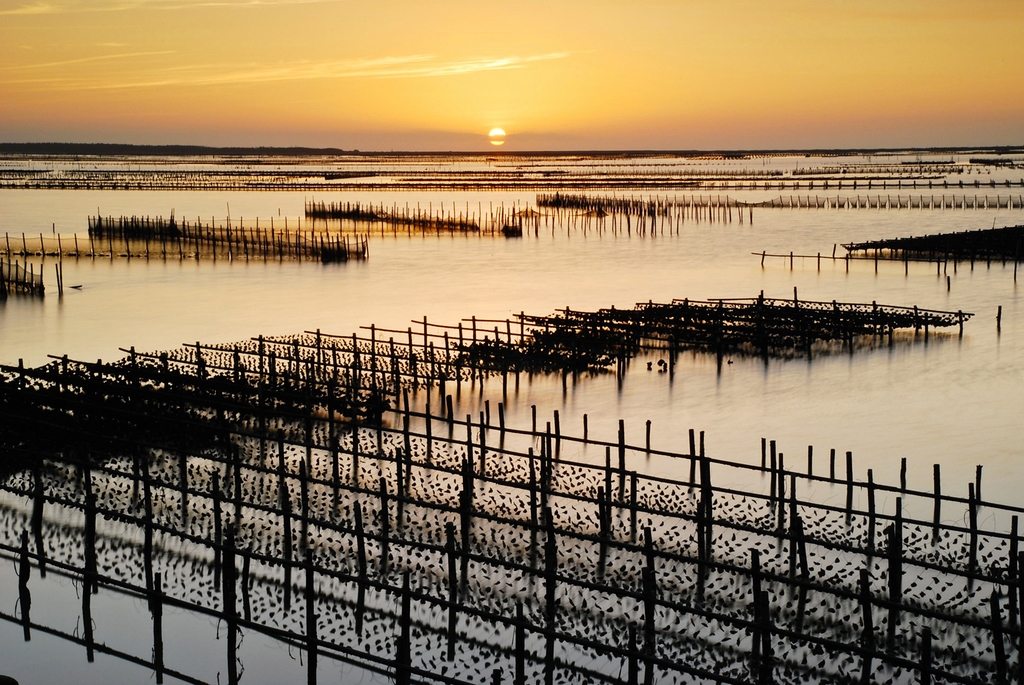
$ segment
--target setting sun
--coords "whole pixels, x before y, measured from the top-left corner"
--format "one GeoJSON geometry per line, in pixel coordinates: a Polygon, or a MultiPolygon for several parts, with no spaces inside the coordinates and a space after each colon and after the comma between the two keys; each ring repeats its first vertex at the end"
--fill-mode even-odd
{"type": "Polygon", "coordinates": [[[492,145],[499,146],[505,142],[505,138],[506,134],[504,130],[496,127],[492,129],[488,134],[492,145]]]}

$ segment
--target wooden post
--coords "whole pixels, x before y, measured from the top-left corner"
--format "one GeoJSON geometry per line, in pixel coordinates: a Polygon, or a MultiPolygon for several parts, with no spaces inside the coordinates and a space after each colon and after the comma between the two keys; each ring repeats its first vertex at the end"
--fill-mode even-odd
{"type": "Polygon", "coordinates": [[[161,574],[157,573],[151,578],[149,584],[153,587],[149,599],[149,603],[153,624],[153,664],[156,682],[159,685],[163,683],[163,646],[162,631],[163,597],[161,578],[161,574]]]}
{"type": "Polygon", "coordinates": [[[861,644],[866,653],[862,658],[862,666],[861,683],[873,683],[871,676],[873,671],[872,661],[872,655],[874,651],[875,643],[872,609],[873,609],[870,582],[871,575],[869,569],[860,569],[860,600],[862,615],[862,625],[861,644]]]}
{"type": "Polygon", "coordinates": [[[411,652],[410,647],[410,633],[411,629],[410,606],[411,597],[408,570],[403,575],[401,594],[401,614],[399,622],[400,630],[397,642],[396,653],[396,685],[409,685],[410,681],[411,652]]]}
{"type": "Polygon", "coordinates": [[[250,569],[251,553],[246,553],[243,560],[242,575],[241,582],[243,606],[243,615],[246,622],[251,621],[250,584],[250,569]]]}
{"type": "Polygon", "coordinates": [[[1008,609],[1010,628],[1017,628],[1017,613],[1018,609],[1017,594],[1014,590],[1014,586],[1018,581],[1018,577],[1020,570],[1018,563],[1019,542],[1018,533],[1018,516],[1014,514],[1011,518],[1011,529],[1008,554],[1008,567],[1009,571],[1007,596],[1009,605],[1008,609]]]}
{"type": "Polygon", "coordinates": [[[657,649],[656,636],[657,580],[655,562],[655,552],[651,529],[645,526],[644,533],[644,543],[647,562],[642,572],[644,619],[644,685],[654,685],[654,661],[657,649]]]}
{"type": "Polygon", "coordinates": [[[525,662],[525,643],[526,623],[523,610],[522,601],[516,601],[516,621],[514,629],[515,635],[515,666],[514,685],[526,685],[525,662]]]}
{"type": "Polygon", "coordinates": [[[211,496],[213,503],[214,545],[214,591],[219,590],[221,558],[222,530],[220,495],[220,486],[219,473],[215,471],[212,475],[211,496]]]}
{"type": "Polygon", "coordinates": [[[87,661],[91,664],[94,660],[93,624],[91,612],[91,596],[97,590],[95,548],[95,517],[96,513],[94,496],[91,492],[89,482],[89,474],[87,469],[86,474],[85,535],[85,560],[82,587],[82,616],[84,632],[84,639],[87,651],[87,661]]]}
{"type": "Polygon", "coordinates": [[[285,452],[283,431],[279,430],[277,436],[279,456],[278,467],[278,483],[279,502],[282,518],[282,532],[283,538],[282,563],[284,574],[284,604],[286,611],[290,610],[291,594],[292,539],[291,530],[291,497],[286,476],[287,470],[285,459],[285,452]]]}
{"type": "Polygon", "coordinates": [[[771,641],[772,626],[770,608],[770,600],[768,590],[763,590],[760,594],[759,609],[761,648],[761,657],[758,681],[760,685],[771,685],[773,681],[773,651],[771,641]]]}
{"type": "Polygon", "coordinates": [[[928,626],[922,629],[921,642],[921,660],[920,664],[921,678],[921,685],[931,685],[931,679],[932,665],[931,667],[932,635],[931,630],[928,626]]]}
{"type": "Polygon", "coordinates": [[[1003,630],[1000,606],[1000,597],[998,591],[993,588],[990,598],[991,626],[996,665],[996,682],[1002,685],[1007,684],[1007,661],[1005,647],[1003,639],[1003,630]]]}
{"type": "Polygon", "coordinates": [[[307,653],[307,685],[317,685],[317,667],[318,649],[317,622],[315,602],[315,570],[311,550],[307,550],[305,558],[305,584],[306,606],[306,631],[307,653]]]}
{"type": "Polygon", "coordinates": [[[538,523],[538,491],[537,474],[535,464],[535,457],[533,448],[528,448],[529,470],[529,475],[531,526],[531,531],[535,530],[538,523]]]}
{"type": "Polygon", "coordinates": [[[457,622],[458,592],[459,586],[457,566],[457,551],[456,546],[454,524],[448,521],[445,525],[446,543],[446,551],[449,593],[448,602],[448,627],[447,632],[448,636],[447,657],[450,662],[454,659],[457,636],[457,622]]]}
{"type": "Polygon", "coordinates": [[[237,643],[237,619],[236,586],[234,552],[234,538],[233,531],[229,531],[224,549],[223,562],[224,573],[223,592],[223,611],[227,626],[227,655],[228,685],[238,685],[238,674],[237,670],[238,662],[236,655],[237,643]]]}
{"type": "Polygon", "coordinates": [[[848,451],[846,453],[846,466],[847,498],[846,502],[847,518],[847,523],[849,523],[853,505],[853,465],[852,452],[848,451]]]}
{"type": "Polygon", "coordinates": [[[697,451],[696,446],[695,431],[691,428],[688,432],[689,442],[689,452],[690,466],[689,483],[691,486],[695,484],[696,476],[697,451]]]}
{"type": "Polygon", "coordinates": [[[544,564],[545,584],[545,614],[546,624],[545,675],[545,685],[553,685],[554,670],[555,633],[557,610],[557,576],[558,558],[555,528],[551,509],[547,508],[544,512],[545,526],[545,560],[544,564]]]}
{"type": "Polygon", "coordinates": [[[181,509],[181,520],[183,529],[188,530],[188,477],[187,456],[185,452],[179,454],[179,481],[181,500],[180,499],[181,509]]]}
{"type": "Polygon", "coordinates": [[[625,450],[624,420],[620,419],[618,423],[618,455],[619,467],[621,471],[625,471],[625,450]]]}
{"type": "Polygon", "coordinates": [[[379,512],[380,528],[380,556],[379,565],[381,578],[386,578],[388,565],[390,532],[390,522],[389,495],[387,487],[387,479],[382,476],[379,480],[380,514],[379,512]]]}
{"type": "Polygon", "coordinates": [[[367,577],[367,563],[365,547],[365,535],[361,504],[357,501],[354,506],[354,519],[357,548],[357,571],[360,585],[365,584],[367,577]]]}
{"type": "Polygon", "coordinates": [[[31,640],[31,593],[28,587],[31,571],[28,548],[29,540],[27,531],[23,531],[21,537],[21,547],[17,570],[19,593],[18,591],[24,640],[27,642],[31,640]]]}
{"type": "MultiPolygon", "coordinates": [[[[468,581],[468,568],[470,544],[472,527],[472,518],[475,474],[473,464],[472,450],[470,449],[467,457],[463,463],[463,485],[459,500],[461,544],[461,554],[460,583],[463,588],[468,581]]],[[[542,491],[544,486],[542,477],[542,491]]]]}
{"type": "MultiPolygon", "coordinates": [[[[1024,567],[1024,552],[1019,552],[1017,558],[1017,564],[1018,574],[1016,580],[1016,586],[1018,610],[1024,613],[1024,573],[1021,572],[1024,567]]],[[[1024,651],[1024,629],[1019,632],[1018,653],[1024,651]]],[[[1024,627],[1024,614],[1019,619],[1019,624],[1024,627]]],[[[1010,588],[1010,592],[1014,592],[1014,588],[1010,588]]]]}
{"type": "Polygon", "coordinates": [[[973,482],[968,484],[968,507],[970,535],[969,544],[969,570],[973,572],[977,569],[978,531],[977,514],[978,504],[973,482]]]}
{"type": "MultiPolygon", "coordinates": [[[[152,554],[153,550],[153,512],[151,486],[151,481],[149,473],[149,460],[144,460],[142,466],[144,513],[143,530],[144,537],[143,548],[144,566],[143,571],[147,578],[147,582],[151,583],[153,576],[152,554]]],[[[152,589],[151,585],[146,589],[152,589]]]]}
{"type": "Polygon", "coordinates": [[[889,527],[888,558],[889,611],[887,624],[888,642],[891,651],[895,643],[896,633],[900,617],[900,606],[902,599],[902,497],[897,497],[896,502],[896,510],[893,524],[889,527]]]}
{"type": "MultiPolygon", "coordinates": [[[[32,511],[30,525],[32,529],[41,578],[46,578],[46,560],[43,533],[43,517],[45,501],[45,487],[41,469],[38,464],[32,468],[33,480],[32,511]]],[[[20,382],[23,387],[24,379],[23,362],[19,358],[20,382]]]]}
{"type": "Polygon", "coordinates": [[[755,667],[757,666],[760,660],[761,639],[760,634],[760,604],[761,588],[760,555],[758,549],[750,549],[751,558],[752,607],[753,618],[751,654],[755,667]]]}
{"type": "Polygon", "coordinates": [[[869,554],[874,551],[875,543],[875,529],[876,525],[875,508],[875,486],[873,476],[873,469],[868,469],[867,473],[868,479],[868,513],[869,517],[867,535],[867,549],[869,554]]]}
{"type": "Polygon", "coordinates": [[[636,542],[637,514],[638,505],[637,498],[637,481],[638,477],[636,472],[630,472],[630,542],[636,542]]]}

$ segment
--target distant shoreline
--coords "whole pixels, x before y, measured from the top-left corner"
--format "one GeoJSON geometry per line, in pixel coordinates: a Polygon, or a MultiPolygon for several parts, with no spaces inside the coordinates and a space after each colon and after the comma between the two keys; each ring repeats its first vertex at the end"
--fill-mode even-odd
{"type": "Polygon", "coordinates": [[[157,156],[194,157],[227,156],[253,157],[352,156],[425,156],[448,155],[489,157],[500,156],[573,156],[608,157],[665,155],[687,157],[717,156],[727,158],[738,158],[763,155],[791,155],[798,154],[824,156],[879,154],[955,154],[976,153],[1006,155],[1024,153],[1024,146],[911,147],[905,148],[843,148],[698,150],[529,150],[515,151],[507,150],[467,151],[463,150],[435,151],[367,151],[295,146],[287,147],[223,147],[192,145],[144,145],[101,143],[0,143],[0,155],[89,156],[157,156]]]}

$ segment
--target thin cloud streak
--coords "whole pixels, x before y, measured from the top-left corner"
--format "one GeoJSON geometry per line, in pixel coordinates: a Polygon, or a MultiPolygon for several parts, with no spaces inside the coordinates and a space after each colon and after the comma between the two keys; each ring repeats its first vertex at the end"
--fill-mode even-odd
{"type": "Polygon", "coordinates": [[[284,5],[302,5],[336,3],[345,0],[125,0],[120,2],[61,2],[51,3],[47,2],[23,3],[15,7],[0,9],[0,16],[35,15],[48,15],[66,13],[107,12],[127,11],[137,9],[174,10],[214,7],[245,8],[284,5]]]}
{"type": "Polygon", "coordinates": [[[24,4],[14,8],[6,9],[0,9],[0,16],[32,15],[49,14],[55,13],[57,10],[54,5],[46,3],[34,3],[30,4],[24,4]]]}
{"type": "Polygon", "coordinates": [[[250,84],[290,81],[360,78],[428,78],[454,76],[490,71],[521,69],[533,63],[566,58],[570,53],[559,52],[525,57],[479,58],[439,62],[431,55],[394,56],[375,59],[321,62],[317,63],[299,62],[269,68],[252,66],[227,69],[219,65],[199,65],[166,69],[153,74],[148,78],[120,78],[116,81],[78,80],[61,76],[7,81],[7,83],[62,83],[61,90],[118,90],[175,86],[204,86],[245,83],[250,84]]]}
{"type": "Polygon", "coordinates": [[[36,64],[5,66],[0,68],[6,70],[18,70],[37,69],[107,60],[128,58],[144,56],[172,54],[174,51],[164,50],[166,51],[156,51],[125,53],[95,56],[59,61],[36,64]]]}

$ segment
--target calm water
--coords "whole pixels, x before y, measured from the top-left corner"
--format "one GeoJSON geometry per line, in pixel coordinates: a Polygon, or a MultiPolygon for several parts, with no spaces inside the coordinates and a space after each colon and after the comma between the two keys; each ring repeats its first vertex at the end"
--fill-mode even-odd
{"type": "MultiPolygon", "coordinates": [[[[638,237],[547,228],[518,240],[484,237],[371,237],[369,261],[339,265],[66,259],[64,283],[83,287],[39,300],[12,298],[0,305],[0,363],[42,364],[50,353],[86,360],[118,358],[122,347],[156,351],[195,341],[222,342],[315,329],[346,335],[369,323],[404,330],[414,319],[453,324],[463,317],[504,318],[521,311],[544,315],[564,306],[587,309],[684,298],[771,296],[818,300],[869,302],[975,312],[962,338],[933,336],[929,342],[813,359],[763,362],[736,357],[719,370],[711,355],[682,354],[673,377],[645,370],[657,353],[635,360],[621,386],[612,375],[581,379],[564,391],[558,379],[534,378],[509,396],[509,423],[529,426],[531,404],[545,421],[559,409],[564,431],[581,432],[582,414],[588,414],[592,436],[614,439],[618,418],[626,419],[627,438],[640,443],[645,420],[651,419],[653,446],[684,451],[686,429],[705,430],[710,455],[737,460],[758,461],[762,436],[776,439],[795,468],[804,468],[807,445],[814,445],[820,470],[830,448],[854,453],[857,478],[873,467],[877,480],[896,482],[901,457],[907,457],[910,486],[929,489],[933,463],[942,464],[944,491],[965,496],[977,464],[984,464],[985,498],[1024,506],[1020,418],[1024,400],[1024,305],[1010,265],[960,265],[949,291],[933,265],[885,263],[830,263],[767,261],[763,269],[756,251],[830,254],[834,243],[902,235],[975,229],[1022,223],[1020,210],[754,210],[754,225],[687,223],[678,236],[638,237]],[[995,324],[997,306],[1004,308],[1001,334],[995,324]]],[[[86,217],[100,209],[104,215],[225,216],[297,220],[310,193],[5,191],[0,196],[0,232],[84,234],[86,217]]],[[[0,669],[26,682],[56,682],[74,673],[77,682],[145,682],[149,671],[103,656],[86,667],[83,651],[41,635],[23,644],[19,627],[0,621],[0,669]]],[[[223,647],[205,648],[217,634],[216,622],[167,612],[168,663],[186,656],[210,681],[223,667],[223,647]]],[[[316,200],[412,203],[534,204],[534,193],[335,193],[316,200]]],[[[303,667],[269,639],[254,634],[244,648],[247,683],[301,680],[303,667]]],[[[144,603],[107,596],[95,609],[109,639],[148,655],[149,635],[133,633],[131,616],[149,616],[144,603]]],[[[63,602],[75,602],[76,590],[68,581],[52,580],[52,594],[36,591],[38,616],[73,630],[77,617],[63,614],[63,602]]],[[[321,667],[322,682],[373,682],[332,662],[321,667]]],[[[0,580],[0,607],[11,614],[18,593],[9,567],[0,580]]],[[[476,411],[481,400],[501,401],[499,381],[481,397],[463,397],[462,413],[476,411]]],[[[728,191],[733,198],[777,196],[778,192],[728,191]]],[[[52,284],[53,259],[43,266],[48,285],[52,284]]]]}

